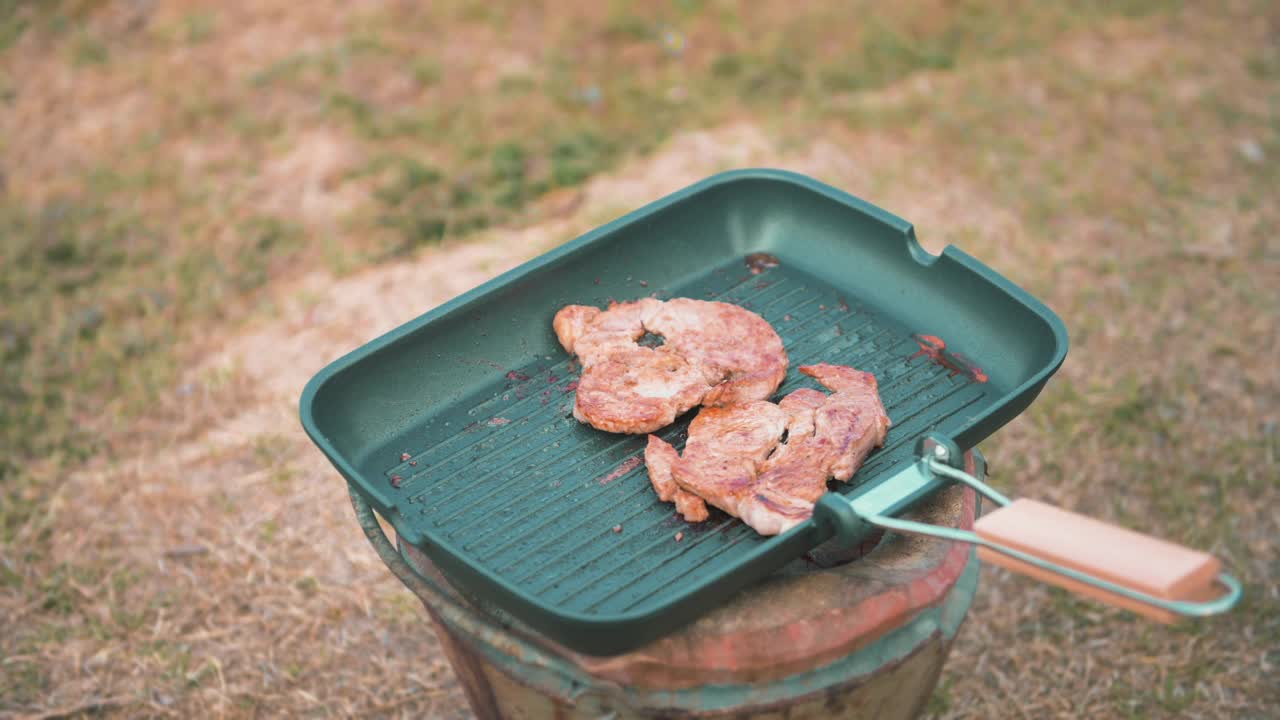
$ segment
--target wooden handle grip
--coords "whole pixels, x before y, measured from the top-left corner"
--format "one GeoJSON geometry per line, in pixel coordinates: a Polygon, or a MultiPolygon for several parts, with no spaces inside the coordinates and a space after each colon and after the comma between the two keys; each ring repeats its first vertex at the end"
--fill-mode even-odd
{"type": "MultiPolygon", "coordinates": [[[[975,523],[974,530],[982,538],[1161,599],[1184,601],[1204,601],[1220,594],[1214,583],[1221,569],[1221,562],[1211,555],[1032,500],[1019,499],[984,516],[975,523]]],[[[1177,614],[1037,567],[980,545],[978,554],[982,560],[1169,624],[1182,618],[1177,614]]]]}

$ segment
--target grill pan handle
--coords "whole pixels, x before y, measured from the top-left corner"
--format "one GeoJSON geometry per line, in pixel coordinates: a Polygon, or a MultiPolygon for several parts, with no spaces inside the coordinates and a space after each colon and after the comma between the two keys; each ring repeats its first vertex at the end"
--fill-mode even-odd
{"type": "Polygon", "coordinates": [[[1182,617],[1202,617],[1223,613],[1237,605],[1243,593],[1240,581],[1221,570],[1221,561],[1211,555],[1032,500],[1022,499],[1012,501],[973,476],[946,464],[948,449],[937,444],[934,455],[921,460],[919,471],[968,484],[1001,506],[976,521],[973,532],[952,529],[875,514],[858,513],[863,521],[886,529],[972,543],[983,560],[1168,624],[1182,617]]]}

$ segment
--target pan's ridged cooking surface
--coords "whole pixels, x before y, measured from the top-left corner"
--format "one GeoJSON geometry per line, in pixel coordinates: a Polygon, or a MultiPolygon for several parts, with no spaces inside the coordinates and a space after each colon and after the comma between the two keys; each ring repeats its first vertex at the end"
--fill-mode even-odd
{"type": "MultiPolygon", "coordinates": [[[[494,370],[494,385],[487,398],[467,410],[466,429],[427,438],[423,432],[403,438],[407,459],[387,458],[384,476],[410,498],[402,520],[431,527],[478,567],[500,574],[528,594],[572,612],[605,617],[663,603],[664,592],[717,561],[745,553],[767,540],[736,520],[714,510],[708,522],[687,524],[655,496],[642,461],[646,437],[608,434],[580,424],[572,416],[574,374],[566,355],[535,359],[515,371],[494,370]]],[[[909,461],[915,438],[960,414],[973,411],[989,388],[936,363],[920,351],[912,329],[895,324],[820,281],[783,264],[752,276],[739,260],[720,267],[687,286],[663,289],[660,298],[681,296],[737,303],[763,316],[780,333],[792,365],[775,399],[801,387],[817,387],[794,368],[819,361],[850,365],[876,374],[882,399],[893,424],[883,448],[872,454],[848,486],[835,487],[844,491],[909,461]]],[[[690,414],[657,434],[681,449],[690,414]]],[[[637,297],[650,292],[636,287],[637,297]]]]}

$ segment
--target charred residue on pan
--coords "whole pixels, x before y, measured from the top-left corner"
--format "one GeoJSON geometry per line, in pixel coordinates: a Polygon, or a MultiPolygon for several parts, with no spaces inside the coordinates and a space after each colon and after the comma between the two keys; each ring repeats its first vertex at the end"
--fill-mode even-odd
{"type": "Polygon", "coordinates": [[[643,455],[637,455],[628,458],[610,472],[597,479],[597,483],[602,486],[606,485],[638,468],[644,462],[643,455]]]}
{"type": "Polygon", "coordinates": [[[917,357],[924,356],[934,363],[951,371],[949,376],[953,377],[958,374],[962,374],[974,381],[980,383],[986,383],[989,379],[988,375],[978,366],[960,354],[948,351],[945,341],[938,336],[918,334],[914,337],[920,349],[908,358],[909,361],[917,357]]]}
{"type": "Polygon", "coordinates": [[[750,271],[752,275],[758,275],[770,269],[777,267],[780,263],[779,259],[775,256],[768,253],[759,252],[749,254],[744,257],[744,263],[750,271]]]}
{"type": "MultiPolygon", "coordinates": [[[[518,370],[511,370],[507,375],[507,379],[516,384],[516,400],[524,400],[525,394],[529,388],[529,383],[530,377],[524,373],[518,372],[518,370]]],[[[506,396],[503,396],[503,400],[506,400],[506,396]]]]}

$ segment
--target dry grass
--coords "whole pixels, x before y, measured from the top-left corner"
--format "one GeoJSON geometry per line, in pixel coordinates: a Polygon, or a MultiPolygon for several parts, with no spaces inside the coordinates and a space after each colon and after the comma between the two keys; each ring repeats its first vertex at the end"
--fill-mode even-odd
{"type": "Polygon", "coordinates": [[[731,3],[665,16],[628,13],[602,3],[590,11],[483,11],[445,4],[427,12],[403,3],[338,3],[297,12],[295,3],[173,3],[147,11],[144,4],[65,3],[72,27],[23,34],[0,69],[0,149],[9,202],[34,207],[72,192],[173,230],[175,252],[207,248],[211,258],[239,258],[243,222],[270,216],[298,230],[295,250],[263,255],[260,286],[198,281],[216,296],[147,322],[181,340],[146,357],[171,358],[160,393],[117,384],[72,416],[105,443],[91,461],[56,455],[25,465],[18,494],[35,507],[0,538],[0,715],[101,713],[111,716],[467,716],[462,697],[420,610],[366,548],[345,504],[343,484],[303,438],[293,411],[301,384],[332,357],[493,275],[621,212],[722,168],[767,163],[811,173],[913,220],[929,248],[954,242],[1044,297],[1073,330],[1073,353],[1040,402],[986,445],[1000,487],[1186,541],[1221,554],[1248,584],[1248,604],[1229,617],[1167,629],[989,570],[932,708],[939,717],[1265,717],[1280,706],[1280,566],[1276,565],[1280,384],[1280,251],[1274,238],[1280,145],[1280,19],[1265,4],[1164,10],[1131,21],[1020,8],[1021,32],[979,17],[993,31],[990,57],[946,33],[955,19],[926,2],[887,20],[916,40],[851,59],[833,39],[834,10],[771,5],[745,21],[731,3]],[[531,169],[518,206],[481,205],[500,226],[428,248],[381,222],[379,156],[414,157],[462,175],[488,166],[492,147],[523,137],[531,169]],[[601,134],[616,149],[579,169],[594,179],[533,189],[554,171],[560,123],[601,134]],[[589,65],[618,70],[600,89],[608,107],[563,109],[556,93],[590,86],[589,65]],[[397,74],[417,37],[443,37],[434,62],[397,74]],[[680,26],[689,45],[678,61],[651,37],[661,21],[680,26]],[[808,37],[815,72],[794,77],[778,59],[808,37]],[[483,122],[480,162],[454,141],[483,122]],[[423,291],[409,303],[385,302],[409,277],[423,291]],[[471,114],[440,120],[427,109],[465,101],[471,114]],[[713,122],[716,130],[678,133],[642,158],[667,132],[713,122]],[[759,101],[736,101],[752,72],[759,101]],[[502,52],[468,54],[465,43],[482,41],[502,52]],[[563,47],[577,48],[565,63],[545,58],[563,47]],[[394,133],[369,118],[400,117],[394,133]]]}

